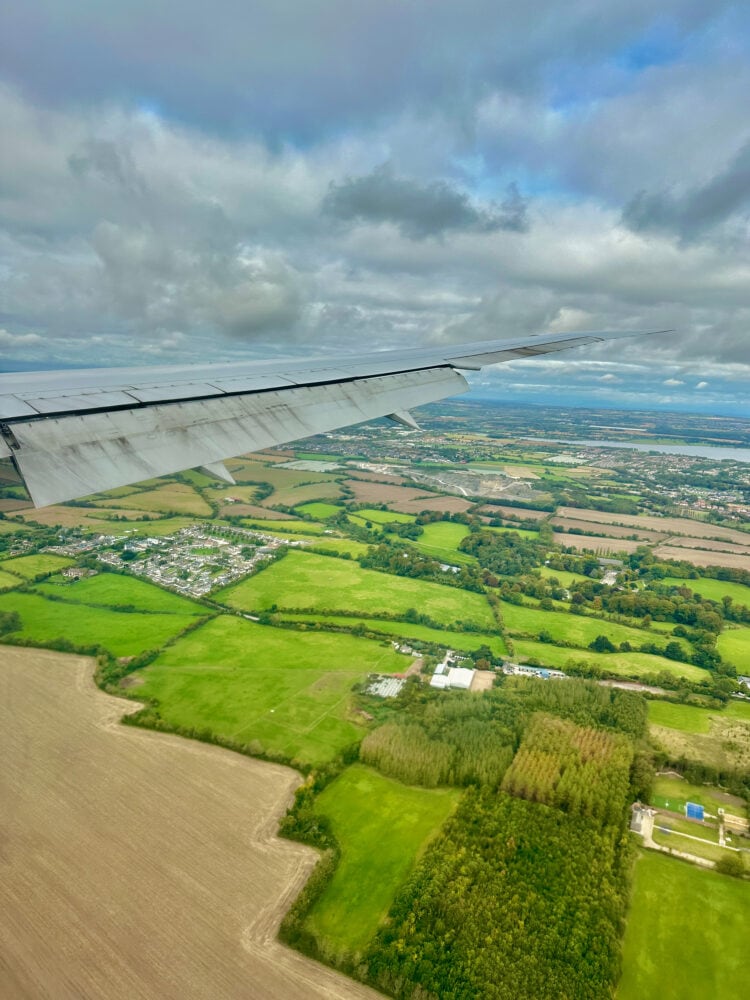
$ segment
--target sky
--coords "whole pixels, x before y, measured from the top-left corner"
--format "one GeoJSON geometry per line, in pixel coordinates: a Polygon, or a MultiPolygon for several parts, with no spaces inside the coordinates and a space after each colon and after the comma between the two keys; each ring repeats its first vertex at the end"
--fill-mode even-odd
{"type": "Polygon", "coordinates": [[[527,6],[506,0],[258,0],[147,0],[24,0],[0,12],[0,369],[182,362],[349,351],[520,336],[551,331],[674,328],[674,333],[497,367],[472,377],[476,391],[501,398],[572,404],[750,414],[750,6],[721,0],[540,0],[527,6]]]}

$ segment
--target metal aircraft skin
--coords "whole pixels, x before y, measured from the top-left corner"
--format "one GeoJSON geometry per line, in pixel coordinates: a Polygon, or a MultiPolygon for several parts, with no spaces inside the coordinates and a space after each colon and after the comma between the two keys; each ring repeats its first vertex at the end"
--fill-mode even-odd
{"type": "Polygon", "coordinates": [[[37,507],[82,497],[131,483],[200,466],[230,483],[234,481],[222,462],[229,457],[285,443],[386,415],[416,428],[408,409],[467,391],[469,387],[460,370],[478,370],[487,365],[552,353],[579,346],[660,331],[608,331],[541,335],[519,339],[417,348],[348,356],[277,361],[55,371],[0,374],[0,458],[11,458],[37,507]]]}

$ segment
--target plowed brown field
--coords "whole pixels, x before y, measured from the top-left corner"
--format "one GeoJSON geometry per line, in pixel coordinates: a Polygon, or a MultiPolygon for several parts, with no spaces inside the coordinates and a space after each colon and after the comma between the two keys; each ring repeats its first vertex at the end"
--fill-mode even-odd
{"type": "Polygon", "coordinates": [[[128,706],[94,688],[91,660],[43,651],[0,648],[0,997],[9,998],[193,1000],[302,1000],[306,998],[374,998],[379,995],[285,948],[274,939],[279,920],[315,864],[314,851],[275,838],[276,823],[300,777],[293,771],[178,738],[119,726],[117,721],[128,706]]]}

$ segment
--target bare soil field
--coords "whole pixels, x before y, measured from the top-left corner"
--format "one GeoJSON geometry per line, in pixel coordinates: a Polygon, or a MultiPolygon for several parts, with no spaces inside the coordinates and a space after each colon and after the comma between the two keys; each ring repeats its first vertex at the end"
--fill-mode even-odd
{"type": "Polygon", "coordinates": [[[401,476],[385,473],[381,473],[363,470],[349,470],[352,478],[359,479],[365,481],[379,482],[387,484],[392,484],[397,485],[404,484],[408,481],[401,476]]]}
{"type": "Polygon", "coordinates": [[[596,553],[610,553],[615,554],[619,552],[631,553],[645,543],[635,540],[614,538],[603,535],[587,535],[569,534],[561,532],[553,532],[553,540],[557,544],[581,550],[589,550],[596,553]]]}
{"type": "Polygon", "coordinates": [[[744,545],[750,544],[750,534],[735,529],[719,527],[705,522],[686,518],[679,518],[616,514],[593,510],[565,507],[560,507],[557,512],[557,517],[565,517],[605,524],[632,526],[669,534],[676,534],[699,538],[718,538],[744,545]]]}
{"type": "Polygon", "coordinates": [[[389,504],[392,510],[402,513],[410,513],[417,514],[423,511],[435,511],[452,513],[465,512],[471,509],[473,503],[461,497],[451,496],[427,495],[421,498],[389,504]]]}
{"type": "Polygon", "coordinates": [[[551,524],[556,527],[598,532],[614,538],[627,538],[635,535],[640,540],[652,543],[666,540],[669,536],[665,531],[661,533],[638,527],[613,525],[558,516],[551,518],[551,524]]]}
{"type": "Polygon", "coordinates": [[[0,498],[0,511],[7,512],[23,510],[32,507],[31,501],[30,500],[8,497],[4,498],[0,498]]]}
{"type": "Polygon", "coordinates": [[[317,858],[313,850],[275,838],[277,822],[301,778],[293,771],[178,738],[120,726],[117,719],[132,707],[97,690],[92,681],[92,660],[47,651],[2,647],[0,666],[0,864],[0,995],[15,1000],[102,1000],[306,1000],[310,998],[375,998],[379,995],[283,947],[274,939],[280,919],[308,876],[317,858]]]}
{"type": "Polygon", "coordinates": [[[705,538],[690,538],[670,536],[664,539],[665,543],[679,547],[689,549],[699,549],[722,552],[731,552],[737,554],[750,554],[750,544],[737,545],[729,541],[721,541],[705,538]]]}
{"type": "Polygon", "coordinates": [[[494,517],[507,518],[521,520],[530,520],[541,521],[551,516],[547,511],[518,508],[503,506],[487,505],[478,509],[478,513],[482,516],[490,519],[494,517]]]}
{"type": "Polygon", "coordinates": [[[367,481],[349,479],[343,485],[351,489],[357,502],[370,504],[375,503],[385,503],[391,506],[395,503],[408,501],[420,498],[428,499],[433,495],[423,490],[412,487],[406,487],[367,481]]]}
{"type": "Polygon", "coordinates": [[[107,534],[107,526],[111,518],[118,517],[123,517],[129,520],[140,521],[146,519],[157,519],[163,516],[156,512],[137,509],[113,508],[81,508],[58,505],[43,508],[20,511],[19,514],[25,521],[38,523],[46,526],[59,525],[66,527],[81,526],[99,530],[103,533],[107,534]]]}
{"type": "Polygon", "coordinates": [[[655,555],[663,559],[670,559],[686,561],[698,566],[722,566],[730,568],[737,568],[750,570],[750,554],[744,554],[736,552],[719,552],[680,547],[673,545],[659,545],[653,550],[655,555]]]}

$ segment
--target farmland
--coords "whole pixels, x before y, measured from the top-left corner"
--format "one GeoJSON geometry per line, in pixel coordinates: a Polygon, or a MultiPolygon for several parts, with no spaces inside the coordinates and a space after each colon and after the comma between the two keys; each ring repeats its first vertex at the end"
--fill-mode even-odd
{"type": "Polygon", "coordinates": [[[0,569],[26,580],[32,580],[37,576],[47,573],[53,573],[62,568],[72,564],[72,560],[68,558],[54,555],[39,554],[18,557],[0,563],[0,569]]]}
{"type": "Polygon", "coordinates": [[[207,623],[167,648],[155,662],[139,673],[136,697],[156,700],[160,718],[175,728],[206,730],[254,751],[308,764],[324,763],[345,747],[361,739],[363,728],[351,720],[350,705],[352,684],[362,681],[369,672],[397,672],[405,669],[411,660],[376,642],[348,635],[322,632],[302,633],[266,627],[235,617],[223,616],[207,623]]]}
{"type": "Polygon", "coordinates": [[[694,706],[657,700],[653,700],[648,702],[649,723],[656,725],[663,726],[689,733],[708,733],[710,729],[710,710],[694,706]]]}
{"type": "Polygon", "coordinates": [[[140,510],[167,513],[194,515],[198,517],[211,516],[211,508],[195,489],[187,485],[178,483],[171,483],[152,490],[131,494],[130,496],[101,501],[100,506],[105,507],[118,507],[127,508],[132,507],[140,510]]]}
{"type": "Polygon", "coordinates": [[[750,587],[739,583],[705,578],[695,579],[680,579],[668,576],[661,581],[664,585],[688,588],[693,592],[714,601],[719,602],[726,596],[731,597],[736,604],[750,606],[750,587]]]}
{"type": "Polygon", "coordinates": [[[712,710],[691,706],[654,702],[649,704],[649,717],[652,739],[674,758],[683,756],[689,760],[704,762],[720,769],[750,768],[750,707],[747,703],[732,702],[721,710],[712,710]]]}
{"type": "Polygon", "coordinates": [[[63,639],[82,649],[100,645],[116,656],[133,656],[147,649],[158,648],[195,621],[195,614],[134,614],[79,604],[49,600],[38,594],[7,591],[0,595],[0,611],[16,611],[21,619],[22,629],[7,637],[11,640],[28,640],[43,645],[63,639]]]}
{"type": "Polygon", "coordinates": [[[439,584],[413,579],[392,576],[375,571],[361,569],[356,563],[293,550],[283,559],[257,575],[218,593],[215,598],[237,608],[248,610],[265,610],[275,607],[292,610],[347,610],[376,616],[380,611],[402,616],[407,610],[417,608],[435,620],[449,625],[459,620],[471,621],[480,626],[493,628],[495,623],[484,596],[439,584]]]}
{"type": "Polygon", "coordinates": [[[571,649],[531,640],[513,639],[515,658],[523,662],[535,660],[544,665],[564,670],[569,663],[584,663],[608,672],[631,678],[639,678],[665,671],[675,677],[684,677],[697,682],[710,678],[709,672],[693,665],[670,660],[664,657],[638,652],[600,654],[587,649],[571,649]]]}
{"type": "Polygon", "coordinates": [[[313,625],[317,622],[328,623],[351,629],[362,623],[367,630],[388,635],[395,635],[407,639],[431,643],[461,651],[472,651],[486,644],[497,657],[507,656],[507,646],[501,636],[472,632],[459,632],[437,629],[401,621],[392,621],[384,619],[372,619],[364,617],[316,615],[287,613],[282,616],[284,621],[302,621],[313,625]]]}
{"type": "Polygon", "coordinates": [[[425,789],[408,787],[363,765],[353,765],[321,793],[316,803],[316,811],[328,817],[341,849],[341,860],[333,878],[313,908],[307,920],[307,928],[317,936],[326,952],[353,954],[362,949],[373,936],[388,910],[398,889],[429,841],[438,831],[457,803],[460,793],[454,789],[425,789]]]}
{"type": "Polygon", "coordinates": [[[735,665],[739,673],[750,673],[750,628],[742,628],[726,629],[719,637],[717,641],[717,647],[723,659],[735,665]]]}
{"type": "MultiPolygon", "coordinates": [[[[510,634],[536,637],[544,630],[554,639],[561,640],[582,648],[586,647],[598,636],[604,633],[615,646],[628,641],[634,648],[642,643],[662,638],[650,636],[647,631],[610,621],[604,621],[596,618],[553,611],[545,611],[537,608],[503,603],[501,609],[501,616],[504,624],[510,634]]],[[[690,645],[683,640],[676,640],[687,654],[690,645]]]]}
{"type": "Polygon", "coordinates": [[[639,852],[624,945],[623,972],[618,991],[618,1000],[639,1000],[644,997],[680,997],[696,1000],[709,992],[726,997],[740,997],[750,973],[746,936],[747,886],[738,880],[676,861],[652,852],[639,852]]]}
{"type": "Polygon", "coordinates": [[[377,994],[276,944],[274,937],[281,916],[317,861],[315,851],[277,838],[272,834],[299,778],[291,770],[159,734],[112,726],[124,704],[98,691],[91,680],[92,661],[47,651],[4,649],[0,665],[4,696],[0,711],[0,752],[3,762],[3,810],[13,821],[13,836],[4,843],[5,868],[0,885],[0,950],[3,956],[0,991],[4,997],[85,996],[124,1000],[145,996],[177,1000],[199,997],[275,997],[287,1000],[375,1000],[377,994]]]}
{"type": "Polygon", "coordinates": [[[137,610],[154,613],[169,613],[203,615],[207,613],[206,609],[192,601],[140,579],[114,573],[101,573],[75,581],[68,581],[59,576],[50,577],[43,583],[36,585],[34,589],[36,593],[78,603],[106,607],[118,607],[131,606],[137,610]]]}

